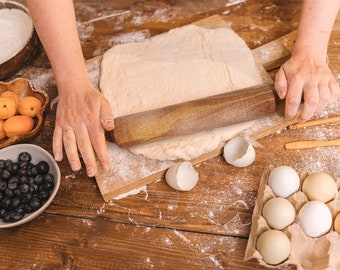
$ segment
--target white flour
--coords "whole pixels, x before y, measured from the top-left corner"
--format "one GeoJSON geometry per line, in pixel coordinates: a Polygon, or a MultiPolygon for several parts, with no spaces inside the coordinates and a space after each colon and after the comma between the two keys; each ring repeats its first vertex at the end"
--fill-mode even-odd
{"type": "Polygon", "coordinates": [[[23,11],[16,9],[2,9],[0,12],[0,52],[1,50],[0,59],[0,63],[3,63],[8,60],[12,57],[16,55],[27,43],[32,33],[33,29],[33,24],[31,19],[29,15],[23,11]]]}

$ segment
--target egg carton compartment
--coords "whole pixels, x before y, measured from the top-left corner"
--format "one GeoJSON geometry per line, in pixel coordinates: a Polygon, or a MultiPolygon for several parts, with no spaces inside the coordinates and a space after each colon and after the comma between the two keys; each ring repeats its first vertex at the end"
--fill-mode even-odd
{"type": "MultiPolygon", "coordinates": [[[[307,236],[295,219],[293,223],[280,231],[287,235],[291,243],[291,251],[289,257],[283,262],[277,265],[270,265],[264,261],[261,254],[256,248],[257,239],[265,231],[272,229],[267,223],[265,219],[262,215],[262,209],[264,204],[270,199],[276,197],[272,190],[268,184],[268,179],[271,172],[275,166],[269,166],[262,175],[258,192],[258,195],[252,217],[252,224],[245,254],[245,260],[256,259],[260,264],[269,268],[276,268],[291,265],[295,265],[298,270],[340,269],[340,235],[336,232],[332,226],[329,232],[319,237],[311,237],[307,236]]],[[[300,189],[296,192],[287,198],[293,205],[295,209],[296,216],[300,209],[308,200],[307,196],[301,191],[302,184],[307,175],[307,173],[299,173],[300,179],[300,189]]],[[[340,201],[337,195],[336,198],[326,204],[329,208],[332,214],[333,222],[335,217],[340,211],[340,201]]],[[[334,178],[339,190],[340,182],[340,178],[334,178]]]]}

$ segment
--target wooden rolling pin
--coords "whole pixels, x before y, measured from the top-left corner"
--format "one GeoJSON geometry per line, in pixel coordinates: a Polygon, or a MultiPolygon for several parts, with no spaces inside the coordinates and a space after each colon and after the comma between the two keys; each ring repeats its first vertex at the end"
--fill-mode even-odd
{"type": "Polygon", "coordinates": [[[120,147],[130,147],[135,145],[153,141],[201,131],[235,124],[257,119],[266,116],[275,111],[276,107],[276,99],[274,95],[274,86],[272,84],[253,87],[191,101],[135,114],[119,117],[115,119],[115,128],[111,135],[113,135],[113,139],[120,147]]]}

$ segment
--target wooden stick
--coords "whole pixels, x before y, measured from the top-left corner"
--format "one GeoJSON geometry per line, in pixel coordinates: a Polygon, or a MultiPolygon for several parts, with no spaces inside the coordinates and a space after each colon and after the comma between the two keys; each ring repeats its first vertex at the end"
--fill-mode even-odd
{"type": "Polygon", "coordinates": [[[285,148],[291,150],[304,149],[320,147],[329,146],[340,146],[340,137],[339,139],[326,141],[320,141],[316,140],[308,141],[299,141],[287,143],[285,144],[285,148]]]}
{"type": "Polygon", "coordinates": [[[290,130],[293,130],[302,128],[306,127],[319,125],[323,124],[336,122],[340,122],[340,116],[337,116],[333,117],[325,118],[313,120],[302,123],[296,123],[288,126],[289,131],[290,130]]]}

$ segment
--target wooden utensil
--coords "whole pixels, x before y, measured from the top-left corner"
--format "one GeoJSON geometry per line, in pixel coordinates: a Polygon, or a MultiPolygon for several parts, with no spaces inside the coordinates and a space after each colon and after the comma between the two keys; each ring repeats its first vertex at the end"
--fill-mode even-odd
{"type": "Polygon", "coordinates": [[[319,140],[303,141],[299,141],[287,143],[285,144],[285,148],[290,150],[305,149],[321,147],[330,146],[340,146],[340,138],[337,138],[339,139],[323,141],[319,140]]]}
{"type": "Polygon", "coordinates": [[[274,94],[274,86],[271,84],[253,87],[191,101],[135,114],[120,117],[115,119],[115,128],[113,132],[113,136],[116,143],[122,147],[130,147],[135,145],[153,141],[216,128],[257,119],[268,115],[274,112],[276,108],[276,102],[274,94]]]}
{"type": "Polygon", "coordinates": [[[291,125],[288,126],[288,129],[291,130],[299,129],[301,128],[313,126],[325,124],[337,122],[340,122],[340,116],[333,116],[335,117],[324,118],[313,120],[308,121],[303,123],[295,123],[291,125]]]}

